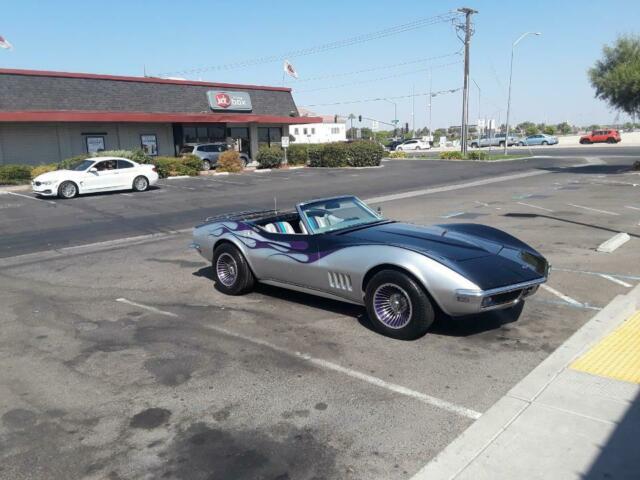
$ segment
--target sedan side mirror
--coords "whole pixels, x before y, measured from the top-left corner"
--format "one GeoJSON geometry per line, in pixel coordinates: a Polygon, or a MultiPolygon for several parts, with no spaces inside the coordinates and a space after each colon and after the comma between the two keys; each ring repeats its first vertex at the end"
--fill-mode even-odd
{"type": "Polygon", "coordinates": [[[98,169],[97,171],[97,168],[93,167],[88,170],[91,173],[97,173],[98,169]]]}

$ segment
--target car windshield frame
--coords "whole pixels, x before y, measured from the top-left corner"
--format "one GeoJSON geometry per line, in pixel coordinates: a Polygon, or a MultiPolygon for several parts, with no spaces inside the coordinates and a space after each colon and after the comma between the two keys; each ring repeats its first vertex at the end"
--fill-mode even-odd
{"type": "Polygon", "coordinates": [[[309,234],[314,235],[328,233],[333,233],[347,229],[358,228],[379,223],[387,220],[372,209],[358,198],[354,196],[341,196],[315,200],[296,205],[296,209],[309,234]],[[328,208],[318,207],[321,205],[325,206],[332,202],[337,202],[340,204],[351,202],[358,212],[364,215],[360,218],[352,219],[345,219],[333,225],[329,224],[321,227],[312,225],[307,212],[317,208],[327,211],[332,210],[328,208]]]}
{"type": "Polygon", "coordinates": [[[75,166],[71,168],[71,170],[76,171],[86,171],[92,167],[96,162],[96,160],[90,159],[86,159],[84,160],[83,160],[75,166]]]}

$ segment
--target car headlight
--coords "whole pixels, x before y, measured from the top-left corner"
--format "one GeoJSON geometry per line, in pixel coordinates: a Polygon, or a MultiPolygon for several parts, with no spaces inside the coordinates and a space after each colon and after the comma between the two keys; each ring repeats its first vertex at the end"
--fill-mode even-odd
{"type": "Polygon", "coordinates": [[[53,181],[40,181],[39,184],[45,186],[50,185],[54,183],[53,181]]]}

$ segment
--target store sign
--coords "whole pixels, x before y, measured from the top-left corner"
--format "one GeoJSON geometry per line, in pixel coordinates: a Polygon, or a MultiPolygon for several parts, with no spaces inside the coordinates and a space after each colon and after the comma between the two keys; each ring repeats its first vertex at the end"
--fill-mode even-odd
{"type": "Polygon", "coordinates": [[[206,92],[211,110],[247,111],[251,111],[252,107],[251,98],[247,92],[237,92],[211,91],[206,92]]]}

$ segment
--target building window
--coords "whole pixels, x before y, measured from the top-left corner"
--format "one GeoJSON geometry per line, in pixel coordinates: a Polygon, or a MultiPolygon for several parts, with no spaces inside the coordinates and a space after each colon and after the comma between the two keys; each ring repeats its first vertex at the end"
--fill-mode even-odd
{"type": "Polygon", "coordinates": [[[144,153],[151,156],[158,156],[157,136],[154,134],[140,134],[141,143],[141,147],[144,153]]]}
{"type": "Polygon", "coordinates": [[[196,127],[187,127],[186,125],[183,129],[184,137],[184,143],[197,143],[196,127]]]}
{"type": "Polygon", "coordinates": [[[306,135],[308,134],[308,129],[306,128],[303,129],[303,134],[306,135]]]}
{"type": "Polygon", "coordinates": [[[298,135],[299,133],[299,128],[295,127],[297,128],[294,128],[294,135],[298,135]]]}
{"type": "Polygon", "coordinates": [[[259,146],[272,146],[281,144],[282,131],[282,127],[258,127],[258,142],[259,146]]]}
{"type": "Polygon", "coordinates": [[[239,151],[243,153],[249,154],[250,149],[249,130],[247,127],[228,127],[227,130],[227,138],[231,138],[238,146],[239,151]]]}
{"type": "Polygon", "coordinates": [[[87,136],[86,141],[87,153],[90,154],[97,153],[105,150],[105,140],[104,136],[87,136]]]}
{"type": "Polygon", "coordinates": [[[315,128],[311,128],[311,134],[314,135],[315,133],[315,128]]]}
{"type": "Polygon", "coordinates": [[[338,134],[340,133],[340,129],[337,127],[332,127],[331,130],[331,134],[338,134]]]}

